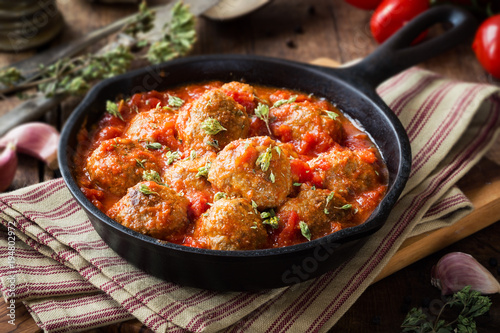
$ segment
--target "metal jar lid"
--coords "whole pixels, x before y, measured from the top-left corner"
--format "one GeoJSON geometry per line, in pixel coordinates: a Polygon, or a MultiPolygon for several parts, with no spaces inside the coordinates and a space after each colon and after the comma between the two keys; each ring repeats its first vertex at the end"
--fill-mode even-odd
{"type": "Polygon", "coordinates": [[[0,0],[0,50],[17,52],[36,47],[46,43],[55,37],[61,30],[64,24],[63,17],[59,11],[55,0],[0,0]]]}

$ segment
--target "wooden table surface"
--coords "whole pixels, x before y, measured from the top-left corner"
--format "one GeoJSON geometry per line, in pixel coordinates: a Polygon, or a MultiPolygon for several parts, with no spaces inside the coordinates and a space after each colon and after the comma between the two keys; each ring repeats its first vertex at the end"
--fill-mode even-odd
{"type": "MultiPolygon", "coordinates": [[[[201,17],[198,21],[198,41],[192,54],[234,53],[262,55],[307,62],[324,56],[345,63],[365,56],[374,50],[377,46],[369,31],[370,12],[359,10],[340,0],[274,0],[271,4],[245,17],[229,22],[214,22],[201,17]]],[[[411,265],[370,286],[330,332],[398,332],[405,315],[411,307],[426,307],[440,301],[440,291],[430,285],[430,268],[447,252],[460,251],[472,254],[498,278],[500,271],[492,259],[500,259],[500,224],[497,223],[411,265]]],[[[59,7],[65,17],[67,25],[62,34],[47,47],[66,42],[136,10],[134,5],[100,5],[84,0],[58,0],[59,7]]],[[[453,50],[427,61],[420,66],[454,79],[500,85],[500,83],[484,72],[476,60],[468,41],[453,50]]],[[[58,172],[53,172],[32,158],[20,156],[20,165],[9,191],[59,176],[58,172]]],[[[40,331],[23,306],[19,305],[16,311],[16,327],[7,324],[6,307],[0,308],[0,332],[35,332],[40,331]]],[[[500,175],[500,167],[484,159],[472,172],[476,175],[462,181],[461,186],[465,187],[476,182],[488,183],[494,175],[500,175]]],[[[500,295],[492,295],[493,305],[488,315],[478,320],[478,332],[497,332],[500,325],[500,295]]],[[[62,125],[77,101],[72,101],[50,112],[41,119],[58,127],[62,125]]],[[[148,332],[137,320],[95,330],[95,332],[148,332]]],[[[36,51],[17,53],[0,53],[0,67],[33,55],[36,51]]],[[[0,105],[0,114],[11,107],[16,101],[2,101],[0,105]]],[[[147,1],[152,5],[162,1],[147,1]]]]}

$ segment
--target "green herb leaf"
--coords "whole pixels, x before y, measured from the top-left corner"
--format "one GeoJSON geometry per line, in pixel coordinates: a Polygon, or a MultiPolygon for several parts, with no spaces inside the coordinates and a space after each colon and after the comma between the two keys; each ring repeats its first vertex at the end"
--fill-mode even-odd
{"type": "Polygon", "coordinates": [[[255,213],[258,214],[258,206],[254,200],[251,200],[251,204],[253,209],[254,209],[255,213]]]}
{"type": "MultiPolygon", "coordinates": [[[[268,210],[270,211],[265,211],[260,214],[260,215],[263,220],[262,224],[269,225],[274,229],[278,229],[279,227],[279,219],[276,215],[274,210],[272,209],[268,210]]],[[[256,210],[256,207],[253,208],[256,210]]]]}
{"type": "Polygon", "coordinates": [[[153,181],[159,184],[160,185],[164,185],[164,183],[163,183],[159,173],[157,171],[151,170],[148,171],[144,170],[142,175],[142,179],[148,181],[153,181]]]}
{"type": "Polygon", "coordinates": [[[118,108],[118,107],[117,103],[113,102],[108,100],[107,102],[106,100],[106,111],[113,116],[123,120],[123,118],[118,108]]]}
{"type": "Polygon", "coordinates": [[[158,193],[151,190],[149,186],[145,184],[140,184],[139,189],[140,192],[146,195],[150,195],[153,194],[158,195],[158,193]]]}
{"type": "Polygon", "coordinates": [[[13,67],[11,67],[4,69],[0,70],[0,83],[10,87],[14,86],[15,84],[24,79],[24,78],[21,73],[17,68],[13,67]]]}
{"type": "Polygon", "coordinates": [[[277,108],[285,104],[287,104],[295,102],[298,96],[296,94],[288,99],[283,99],[276,102],[274,104],[272,107],[273,108],[277,108]]]}
{"type": "Polygon", "coordinates": [[[140,167],[144,169],[145,169],[145,167],[144,163],[148,162],[147,161],[146,159],[140,160],[136,158],[135,161],[136,159],[136,164],[140,167]]]}
{"type": "Polygon", "coordinates": [[[346,204],[340,207],[335,207],[336,209],[345,210],[352,208],[352,204],[346,204]]]}
{"type": "Polygon", "coordinates": [[[162,144],[161,144],[157,142],[153,142],[151,143],[147,143],[146,146],[147,149],[153,149],[155,150],[160,149],[162,148],[162,144]]]}
{"type": "Polygon", "coordinates": [[[270,112],[269,106],[260,102],[259,102],[258,106],[254,109],[254,112],[257,117],[265,122],[267,128],[269,133],[271,133],[271,131],[269,125],[269,110],[270,112]]]}
{"type": "Polygon", "coordinates": [[[303,184],[302,183],[296,182],[297,183],[293,183],[293,186],[299,187],[303,184]]]}
{"type": "Polygon", "coordinates": [[[180,153],[176,151],[177,152],[168,151],[166,154],[166,161],[167,165],[169,165],[173,163],[175,161],[180,159],[181,157],[180,153]]]}
{"type": "Polygon", "coordinates": [[[219,143],[218,140],[217,140],[213,139],[215,140],[205,142],[208,143],[206,144],[213,147],[217,149],[221,148],[219,147],[219,143]]]}
{"type": "Polygon", "coordinates": [[[327,207],[329,203],[333,198],[335,194],[333,193],[335,192],[331,192],[326,199],[325,207],[324,209],[324,213],[328,215],[329,213],[328,209],[327,208],[327,207]]]}
{"type": "Polygon", "coordinates": [[[185,101],[180,98],[175,96],[169,95],[168,104],[170,107],[177,108],[181,107],[184,103],[184,102],[185,101]]]}
{"type": "Polygon", "coordinates": [[[214,196],[214,202],[223,198],[225,198],[223,199],[227,198],[227,194],[223,192],[217,192],[214,196]]]}
{"type": "Polygon", "coordinates": [[[338,117],[340,116],[336,113],[332,111],[329,111],[325,110],[325,113],[326,111],[328,117],[334,120],[337,120],[337,116],[338,117]]]}
{"type": "Polygon", "coordinates": [[[261,153],[257,159],[256,161],[256,165],[259,166],[260,166],[261,170],[265,172],[269,170],[271,159],[272,161],[272,149],[269,147],[268,147],[265,152],[261,153]]]}
{"type": "Polygon", "coordinates": [[[311,234],[310,230],[308,226],[305,222],[301,221],[300,220],[299,225],[301,232],[302,236],[304,236],[309,242],[311,239],[311,234]]]}
{"type": "Polygon", "coordinates": [[[213,118],[210,117],[206,119],[201,123],[201,127],[205,132],[206,134],[211,135],[215,135],[218,133],[222,131],[226,131],[227,129],[222,126],[219,121],[213,118]]]}
{"type": "Polygon", "coordinates": [[[270,175],[270,179],[272,183],[275,183],[275,176],[273,172],[271,171],[270,175]]]}
{"type": "Polygon", "coordinates": [[[210,172],[211,162],[209,161],[207,161],[205,165],[205,166],[198,168],[198,172],[196,175],[196,177],[203,177],[208,178],[209,170],[210,172]]]}
{"type": "Polygon", "coordinates": [[[197,155],[195,150],[191,150],[190,154],[189,159],[192,160],[196,159],[197,155]]]}

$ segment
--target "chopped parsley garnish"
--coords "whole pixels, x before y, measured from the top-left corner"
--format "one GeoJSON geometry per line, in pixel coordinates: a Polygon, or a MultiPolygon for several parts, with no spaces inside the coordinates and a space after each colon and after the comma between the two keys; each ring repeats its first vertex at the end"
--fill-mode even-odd
{"type": "Polygon", "coordinates": [[[298,96],[296,94],[288,99],[283,99],[276,102],[274,104],[272,107],[272,108],[276,108],[281,106],[282,105],[291,103],[295,102],[298,96]]]}
{"type": "Polygon", "coordinates": [[[334,207],[337,209],[346,210],[352,208],[352,204],[346,204],[340,207],[334,207]]]}
{"type": "Polygon", "coordinates": [[[218,140],[217,140],[213,139],[215,140],[205,142],[208,143],[206,144],[213,147],[217,149],[219,149],[219,144],[218,140]]]}
{"type": "Polygon", "coordinates": [[[147,149],[160,149],[162,148],[162,144],[161,144],[157,142],[153,142],[151,143],[147,143],[146,146],[147,149]]]}
{"type": "Polygon", "coordinates": [[[299,187],[303,184],[302,183],[296,182],[297,183],[293,183],[293,186],[299,187]]]}
{"type": "Polygon", "coordinates": [[[274,210],[272,209],[268,210],[270,211],[265,211],[260,214],[260,215],[263,220],[263,222],[261,223],[269,225],[274,229],[280,228],[279,227],[279,219],[276,215],[274,210]]]}
{"type": "Polygon", "coordinates": [[[168,151],[166,155],[167,161],[166,161],[168,166],[169,165],[173,163],[176,160],[180,159],[181,157],[180,153],[176,151],[177,152],[174,152],[168,151]]]}
{"type": "Polygon", "coordinates": [[[108,100],[107,102],[106,100],[106,111],[113,116],[118,118],[122,120],[124,120],[119,110],[118,105],[114,102],[108,100]]]}
{"type": "Polygon", "coordinates": [[[201,127],[205,132],[206,134],[211,135],[215,135],[218,133],[222,131],[226,131],[227,129],[222,126],[219,121],[213,118],[210,117],[206,119],[201,123],[201,127]]]}
{"type": "Polygon", "coordinates": [[[271,160],[272,160],[272,149],[269,147],[268,147],[265,152],[261,153],[257,159],[256,161],[256,165],[259,166],[260,166],[261,170],[265,172],[269,169],[271,160]]]}
{"type": "Polygon", "coordinates": [[[338,117],[340,116],[336,113],[332,111],[326,111],[325,109],[326,114],[327,112],[328,117],[334,120],[337,120],[337,116],[338,117]]]}
{"type": "Polygon", "coordinates": [[[275,176],[271,170],[270,177],[270,179],[272,183],[275,183],[275,176]]]}
{"type": "Polygon", "coordinates": [[[185,101],[180,98],[175,96],[169,95],[168,104],[171,107],[177,108],[181,107],[184,103],[184,102],[185,101]]]}
{"type": "Polygon", "coordinates": [[[144,170],[142,175],[142,179],[148,181],[153,181],[161,185],[163,185],[160,175],[157,171],[151,170],[148,171],[144,170]]]}
{"type": "Polygon", "coordinates": [[[138,166],[144,169],[145,169],[144,163],[148,162],[147,161],[146,159],[140,160],[136,158],[137,159],[135,159],[138,166]]]}
{"type": "Polygon", "coordinates": [[[153,194],[157,195],[159,194],[153,191],[152,192],[148,185],[142,184],[139,187],[139,191],[144,194],[146,195],[150,195],[153,194]]]}
{"type": "Polygon", "coordinates": [[[227,194],[223,192],[217,192],[214,196],[214,202],[218,200],[227,198],[227,194]]]}
{"type": "Polygon", "coordinates": [[[198,169],[198,174],[197,172],[196,177],[203,177],[207,178],[208,176],[211,165],[211,162],[209,161],[207,161],[205,165],[199,168],[198,169]]]}
{"type": "Polygon", "coordinates": [[[300,220],[299,225],[301,232],[302,236],[304,236],[309,242],[311,239],[311,234],[310,230],[308,226],[305,222],[301,221],[300,220]]]}

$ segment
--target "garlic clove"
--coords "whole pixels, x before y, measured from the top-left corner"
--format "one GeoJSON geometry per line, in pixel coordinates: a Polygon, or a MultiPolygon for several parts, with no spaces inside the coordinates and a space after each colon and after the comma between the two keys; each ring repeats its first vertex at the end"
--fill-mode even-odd
{"type": "Polygon", "coordinates": [[[481,292],[483,294],[492,294],[500,292],[500,284],[492,274],[472,256],[468,254],[460,252],[452,252],[442,257],[437,264],[433,267],[431,275],[431,283],[440,289],[442,294],[446,295],[454,293],[462,289],[466,286],[471,286],[471,289],[481,292]]]}
{"type": "Polygon", "coordinates": [[[17,167],[18,161],[16,151],[16,145],[12,142],[8,142],[4,150],[0,154],[0,192],[4,191],[9,187],[12,182],[14,178],[17,167]]]}
{"type": "Polygon", "coordinates": [[[9,142],[16,142],[17,151],[32,156],[43,161],[52,169],[57,169],[57,148],[60,136],[58,131],[54,127],[44,123],[38,122],[31,122],[15,127],[5,134],[0,140],[0,148],[6,147],[9,142]]]}

